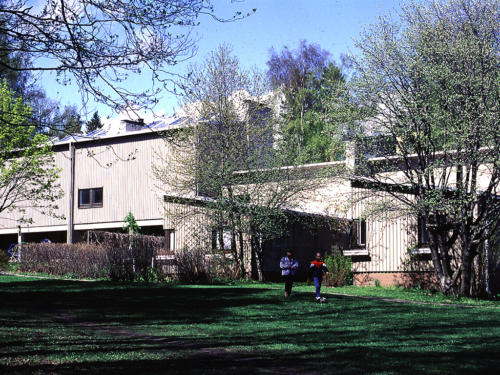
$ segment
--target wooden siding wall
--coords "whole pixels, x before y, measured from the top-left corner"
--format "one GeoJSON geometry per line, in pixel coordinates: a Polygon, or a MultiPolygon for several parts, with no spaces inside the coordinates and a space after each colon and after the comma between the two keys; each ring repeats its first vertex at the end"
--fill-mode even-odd
{"type": "Polygon", "coordinates": [[[366,247],[369,255],[361,257],[353,257],[353,271],[358,272],[403,272],[403,260],[407,258],[408,254],[408,248],[416,245],[416,220],[409,216],[400,212],[392,212],[388,210],[384,213],[373,209],[374,205],[378,205],[385,201],[394,204],[400,204],[396,199],[388,194],[379,193],[375,194],[373,191],[357,188],[352,188],[351,207],[353,219],[362,218],[366,215],[366,227],[367,231],[366,240],[366,247]]]}
{"type": "Polygon", "coordinates": [[[137,220],[163,219],[162,193],[156,186],[158,184],[153,175],[152,167],[158,160],[158,153],[165,152],[166,144],[164,140],[154,135],[146,135],[120,141],[115,140],[99,142],[83,147],[77,147],[76,151],[75,174],[75,224],[84,224],[121,221],[131,211],[137,220]],[[103,187],[103,207],[78,209],[78,190],[82,189],[103,187]]]}
{"type": "MultiPolygon", "coordinates": [[[[170,151],[167,143],[156,134],[145,134],[131,137],[108,139],[77,143],[75,155],[75,185],[74,208],[74,224],[90,224],[122,221],[128,212],[132,212],[137,220],[163,219],[163,192],[157,187],[158,183],[154,177],[152,169],[153,165],[160,163],[159,153],[168,156],[170,151]],[[103,207],[78,209],[78,189],[96,188],[103,187],[103,207]]],[[[70,176],[70,165],[68,145],[57,145],[55,155],[55,162],[57,167],[61,168],[60,181],[61,186],[65,193],[62,199],[57,202],[59,209],[58,214],[68,217],[68,199],[70,176]]],[[[66,219],[56,219],[33,210],[29,210],[29,215],[35,221],[28,227],[40,227],[62,225],[67,225],[66,219]]],[[[7,213],[6,217],[0,219],[0,229],[16,228],[18,216],[14,213],[7,213]]],[[[162,162],[170,160],[167,156],[162,162]]]]}
{"type": "MultiPolygon", "coordinates": [[[[75,169],[74,224],[93,224],[113,222],[121,222],[128,212],[132,212],[137,220],[164,220],[164,229],[175,229],[175,249],[211,246],[211,233],[200,233],[200,223],[207,218],[200,209],[171,203],[164,205],[163,194],[169,189],[168,180],[163,189],[159,189],[152,170],[153,164],[164,163],[163,167],[170,171],[176,171],[175,163],[169,155],[176,154],[169,145],[155,133],[128,137],[77,143],[75,169]],[[103,207],[82,209],[78,209],[78,189],[93,188],[103,187],[103,207]],[[184,217],[184,223],[179,222],[179,217],[184,217]],[[165,158],[158,158],[161,153],[165,158]]],[[[402,260],[407,256],[407,249],[415,244],[416,238],[415,218],[377,214],[367,217],[367,243],[368,257],[353,257],[353,267],[355,272],[404,272],[402,260]]],[[[297,202],[297,206],[309,211],[349,220],[362,217],[378,199],[392,199],[365,189],[353,188],[348,180],[331,179],[326,184],[307,194],[301,202],[297,202]]],[[[62,169],[60,183],[66,194],[59,202],[59,214],[67,216],[67,208],[70,173],[70,165],[68,147],[64,145],[57,146],[55,157],[56,165],[62,169]]],[[[31,227],[59,226],[66,225],[66,220],[47,216],[35,211],[29,210],[34,222],[31,227]]],[[[16,228],[18,217],[13,213],[7,218],[0,218],[0,228],[16,228]]]]}
{"type": "Polygon", "coordinates": [[[205,209],[184,204],[174,203],[165,203],[165,208],[164,229],[175,230],[175,250],[205,248],[211,248],[211,233],[206,233],[208,219],[205,209]]]}
{"type": "MultiPolygon", "coordinates": [[[[70,178],[70,166],[69,153],[67,148],[57,148],[54,157],[55,165],[61,169],[60,174],[59,182],[65,193],[68,191],[70,178]]],[[[26,217],[29,217],[33,219],[33,224],[22,224],[23,227],[50,226],[65,225],[67,220],[45,215],[38,210],[31,208],[27,208],[26,217]]],[[[20,215],[18,212],[3,212],[0,216],[0,229],[17,228],[20,215]]],[[[56,202],[58,209],[56,212],[57,216],[63,216],[67,217],[67,213],[68,201],[66,193],[60,200],[56,202]]]]}

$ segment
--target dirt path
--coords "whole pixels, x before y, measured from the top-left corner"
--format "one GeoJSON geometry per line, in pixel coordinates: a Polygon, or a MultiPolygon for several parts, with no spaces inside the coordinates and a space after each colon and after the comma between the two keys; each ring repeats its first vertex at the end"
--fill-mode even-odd
{"type": "Polygon", "coordinates": [[[295,375],[319,375],[320,373],[301,367],[291,367],[283,365],[271,357],[267,356],[259,356],[216,347],[208,347],[194,341],[182,340],[174,340],[165,337],[145,334],[129,329],[121,327],[80,320],[76,315],[66,312],[59,311],[49,313],[51,319],[57,322],[88,330],[98,331],[111,336],[123,336],[148,341],[155,344],[160,344],[165,350],[176,350],[183,349],[196,350],[203,355],[209,358],[226,362],[232,365],[244,366],[247,368],[254,368],[257,370],[263,370],[267,373],[271,374],[282,375],[288,374],[295,375]]]}

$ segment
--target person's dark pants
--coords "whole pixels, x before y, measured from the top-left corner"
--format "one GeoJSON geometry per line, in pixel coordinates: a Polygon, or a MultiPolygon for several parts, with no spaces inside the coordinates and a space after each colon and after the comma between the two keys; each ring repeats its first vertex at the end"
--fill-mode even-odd
{"type": "Polygon", "coordinates": [[[283,276],[285,283],[285,294],[289,296],[291,293],[292,288],[293,284],[293,275],[285,275],[283,276]]]}
{"type": "Polygon", "coordinates": [[[322,280],[323,279],[319,277],[315,277],[313,278],[316,290],[316,297],[319,298],[320,296],[320,292],[322,280]]]}

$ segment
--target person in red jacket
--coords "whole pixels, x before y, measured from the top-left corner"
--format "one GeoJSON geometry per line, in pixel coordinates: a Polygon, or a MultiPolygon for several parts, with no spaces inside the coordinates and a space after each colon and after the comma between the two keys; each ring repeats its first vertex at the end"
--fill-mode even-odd
{"type": "Polygon", "coordinates": [[[323,275],[323,273],[327,274],[328,270],[326,266],[321,257],[321,253],[316,253],[315,259],[311,262],[309,270],[310,274],[313,278],[316,290],[316,301],[321,302],[326,302],[326,298],[320,296],[320,292],[323,275]]]}

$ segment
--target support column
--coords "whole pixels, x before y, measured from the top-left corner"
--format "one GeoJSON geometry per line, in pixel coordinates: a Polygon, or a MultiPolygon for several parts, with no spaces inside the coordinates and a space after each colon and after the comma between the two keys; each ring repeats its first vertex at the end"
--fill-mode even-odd
{"type": "Polygon", "coordinates": [[[17,241],[18,245],[18,251],[17,249],[18,255],[18,259],[20,262],[21,258],[22,248],[23,239],[23,235],[21,225],[18,225],[18,237],[17,241]]]}
{"type": "Polygon", "coordinates": [[[74,235],[73,231],[74,227],[74,196],[75,174],[75,144],[70,141],[69,146],[70,168],[70,179],[69,186],[68,203],[67,234],[67,243],[74,243],[74,235]]]}

